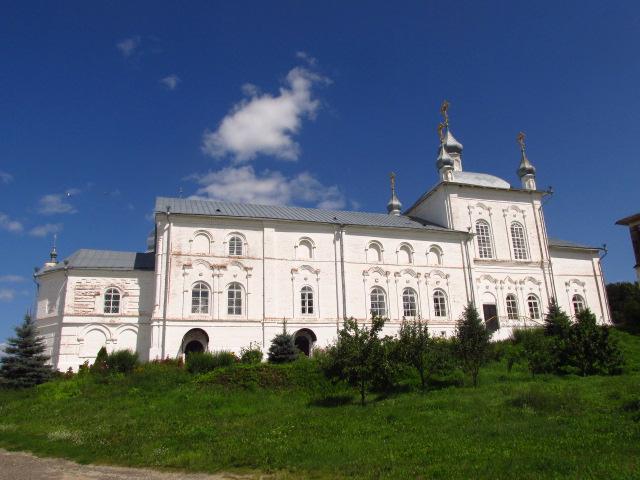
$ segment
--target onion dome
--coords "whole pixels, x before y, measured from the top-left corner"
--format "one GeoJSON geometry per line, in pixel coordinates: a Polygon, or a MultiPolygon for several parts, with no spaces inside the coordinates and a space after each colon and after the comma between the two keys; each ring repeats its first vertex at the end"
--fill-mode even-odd
{"type": "Polygon", "coordinates": [[[444,143],[443,142],[440,146],[436,164],[438,171],[440,171],[443,167],[448,166],[453,167],[454,163],[453,159],[448,153],[444,143]]]}
{"type": "Polygon", "coordinates": [[[444,140],[444,144],[445,148],[448,153],[456,153],[461,154],[463,149],[463,145],[454,137],[447,127],[444,140]]]}
{"type": "Polygon", "coordinates": [[[391,197],[387,205],[387,210],[389,214],[396,215],[400,215],[402,207],[402,205],[398,198],[396,194],[395,187],[395,173],[392,172],[390,175],[391,185],[391,197]]]}
{"type": "Polygon", "coordinates": [[[520,144],[521,154],[521,159],[519,167],[517,171],[517,175],[521,178],[527,175],[535,175],[536,171],[535,167],[532,165],[527,157],[525,149],[525,137],[524,133],[520,132],[518,136],[518,143],[520,144]]]}

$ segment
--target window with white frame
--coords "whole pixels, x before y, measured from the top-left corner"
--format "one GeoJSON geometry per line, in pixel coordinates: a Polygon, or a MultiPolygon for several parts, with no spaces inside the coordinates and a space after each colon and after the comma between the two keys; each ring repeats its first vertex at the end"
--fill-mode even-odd
{"type": "Polygon", "coordinates": [[[402,301],[403,299],[403,317],[416,317],[417,313],[417,303],[416,298],[417,298],[415,290],[412,288],[405,288],[403,291],[402,301]]]}
{"type": "Polygon", "coordinates": [[[314,304],[313,289],[309,286],[304,286],[301,290],[301,313],[304,315],[309,315],[314,313],[314,304]]]}
{"type": "Polygon", "coordinates": [[[518,306],[516,296],[512,294],[507,294],[506,299],[507,315],[509,319],[518,319],[518,306]]]}
{"type": "Polygon", "coordinates": [[[228,307],[227,315],[242,315],[243,291],[242,287],[238,282],[234,282],[229,285],[227,293],[228,307]]]}
{"type": "Polygon", "coordinates": [[[510,228],[511,234],[514,259],[519,260],[524,260],[528,259],[528,252],[527,245],[524,228],[519,222],[512,222],[510,228]]]}
{"type": "Polygon", "coordinates": [[[484,220],[478,220],[475,225],[476,235],[476,239],[478,251],[479,258],[493,258],[493,250],[491,238],[491,232],[489,224],[484,220]]]}
{"type": "Polygon", "coordinates": [[[434,312],[434,316],[439,317],[447,317],[447,308],[446,295],[443,291],[438,289],[434,291],[433,298],[434,312]]]}
{"type": "Polygon", "coordinates": [[[228,246],[229,256],[243,256],[243,239],[239,236],[233,236],[229,238],[228,246]]]}
{"type": "Polygon", "coordinates": [[[375,287],[371,290],[370,297],[371,306],[370,310],[372,316],[379,317],[385,317],[387,312],[386,307],[386,295],[384,291],[381,287],[375,287]]]}
{"type": "Polygon", "coordinates": [[[116,314],[120,312],[120,307],[121,295],[119,290],[115,288],[109,288],[105,291],[104,300],[104,313],[111,314],[116,314]]]}
{"type": "Polygon", "coordinates": [[[575,315],[577,315],[584,310],[585,310],[585,301],[583,297],[581,295],[575,294],[572,298],[572,303],[574,314],[575,315]]]}
{"type": "Polygon", "coordinates": [[[540,304],[538,299],[536,295],[530,294],[527,298],[527,302],[529,314],[530,318],[536,320],[541,318],[540,304]]]}
{"type": "Polygon", "coordinates": [[[209,313],[209,306],[210,290],[207,284],[203,282],[197,282],[193,285],[192,292],[192,302],[191,313],[196,314],[205,314],[209,313]]]}

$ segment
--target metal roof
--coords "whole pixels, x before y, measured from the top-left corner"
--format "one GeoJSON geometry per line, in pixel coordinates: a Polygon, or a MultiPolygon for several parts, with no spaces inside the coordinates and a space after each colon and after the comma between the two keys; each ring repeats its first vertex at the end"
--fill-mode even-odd
{"type": "Polygon", "coordinates": [[[37,274],[63,269],[66,267],[70,269],[102,269],[126,271],[139,270],[155,270],[155,256],[154,252],[142,253],[102,250],[80,249],[63,261],[54,266],[41,269],[37,274]]]}
{"type": "Polygon", "coordinates": [[[511,189],[511,185],[504,180],[496,176],[488,174],[464,171],[454,171],[452,174],[452,182],[478,186],[483,186],[496,188],[511,189]]]}
{"type": "Polygon", "coordinates": [[[616,225],[627,225],[627,226],[637,222],[640,221],[640,213],[638,213],[633,215],[625,217],[617,221],[616,220],[616,225]]]}
{"type": "Polygon", "coordinates": [[[570,241],[554,238],[548,237],[548,245],[551,247],[556,247],[573,248],[595,250],[601,250],[603,247],[598,247],[588,246],[570,241]]]}
{"type": "Polygon", "coordinates": [[[380,213],[328,210],[310,208],[268,205],[261,205],[227,202],[205,199],[187,199],[160,197],[156,198],[155,212],[166,212],[168,206],[172,214],[181,214],[262,219],[284,220],[323,223],[340,225],[366,226],[437,231],[456,231],[423,220],[402,215],[392,215],[380,213]]]}

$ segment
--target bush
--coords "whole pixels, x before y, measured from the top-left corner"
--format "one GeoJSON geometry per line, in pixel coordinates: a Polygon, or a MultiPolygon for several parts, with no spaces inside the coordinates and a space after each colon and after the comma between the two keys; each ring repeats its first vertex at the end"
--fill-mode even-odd
{"type": "Polygon", "coordinates": [[[241,355],[240,359],[243,364],[257,364],[261,363],[263,356],[262,350],[258,344],[253,342],[247,347],[243,347],[241,350],[241,355]]]}
{"type": "Polygon", "coordinates": [[[424,389],[426,380],[429,347],[431,342],[430,341],[427,324],[418,319],[412,320],[403,320],[398,335],[397,346],[400,360],[404,363],[416,369],[420,377],[421,384],[421,388],[424,389]]]}
{"type": "Polygon", "coordinates": [[[576,323],[572,325],[569,340],[569,362],[582,376],[597,374],[616,374],[622,372],[623,359],[622,354],[614,341],[610,338],[608,327],[597,325],[595,316],[588,308],[577,314],[576,323]]]}
{"type": "Polygon", "coordinates": [[[298,357],[300,352],[296,346],[295,347],[293,336],[286,331],[286,321],[283,325],[283,332],[273,337],[268,353],[268,361],[271,363],[285,363],[295,361],[298,357]]]}
{"type": "Polygon", "coordinates": [[[532,375],[554,372],[557,367],[553,353],[554,347],[554,338],[546,335],[544,329],[540,328],[520,330],[514,331],[514,347],[521,347],[515,351],[518,359],[525,359],[528,368],[532,375]]]}
{"type": "Polygon", "coordinates": [[[611,309],[613,323],[617,326],[631,333],[640,334],[640,287],[639,283],[621,282],[606,285],[606,289],[611,309]]]}
{"type": "Polygon", "coordinates": [[[138,364],[138,354],[129,350],[119,350],[113,352],[106,357],[106,366],[108,371],[114,373],[120,373],[127,374],[131,373],[138,364]]]}
{"type": "Polygon", "coordinates": [[[89,371],[94,374],[105,374],[108,372],[108,368],[107,364],[108,354],[106,349],[103,345],[99,350],[93,364],[89,367],[89,371]]]}
{"type": "Polygon", "coordinates": [[[233,352],[225,351],[219,351],[217,352],[194,352],[187,355],[186,360],[186,365],[187,369],[190,373],[197,374],[206,373],[222,367],[234,366],[239,360],[233,352]]]}
{"type": "Polygon", "coordinates": [[[480,368],[486,361],[489,344],[490,334],[481,320],[475,307],[470,303],[465,309],[462,316],[457,322],[456,335],[456,350],[462,366],[463,370],[471,376],[474,387],[478,385],[478,377],[480,368]]]}
{"type": "Polygon", "coordinates": [[[453,340],[442,338],[431,338],[426,360],[427,360],[427,365],[426,367],[430,377],[436,376],[443,377],[450,375],[458,366],[455,351],[455,344],[453,340]]]}

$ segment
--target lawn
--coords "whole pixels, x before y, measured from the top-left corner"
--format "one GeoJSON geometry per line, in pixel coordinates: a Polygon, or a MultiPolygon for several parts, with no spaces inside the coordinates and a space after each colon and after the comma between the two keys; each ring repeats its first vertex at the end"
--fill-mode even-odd
{"type": "Polygon", "coordinates": [[[413,388],[384,397],[370,396],[366,407],[358,406],[355,392],[322,380],[313,361],[302,361],[293,366],[228,369],[198,376],[165,366],[147,367],[131,375],[101,379],[87,375],[53,382],[25,391],[0,391],[0,447],[89,462],[208,472],[226,471],[275,473],[277,478],[582,478],[640,478],[640,337],[615,331],[628,363],[623,375],[610,377],[540,376],[533,378],[519,365],[509,373],[504,362],[492,362],[481,371],[479,388],[442,386],[423,393],[413,388]]]}

